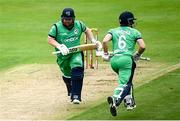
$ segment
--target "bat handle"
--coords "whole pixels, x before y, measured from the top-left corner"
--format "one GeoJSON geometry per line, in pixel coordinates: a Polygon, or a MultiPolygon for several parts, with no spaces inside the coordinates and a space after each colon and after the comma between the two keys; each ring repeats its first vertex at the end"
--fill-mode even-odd
{"type": "Polygon", "coordinates": [[[60,51],[55,51],[57,52],[52,52],[53,55],[61,53],[60,51]]]}

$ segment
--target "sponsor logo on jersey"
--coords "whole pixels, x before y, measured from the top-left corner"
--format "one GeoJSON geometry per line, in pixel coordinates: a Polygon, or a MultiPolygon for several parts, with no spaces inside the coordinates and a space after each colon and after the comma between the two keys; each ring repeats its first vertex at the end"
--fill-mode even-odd
{"type": "Polygon", "coordinates": [[[78,37],[73,37],[63,40],[60,41],[70,42],[74,41],[78,39],[78,37]]]}

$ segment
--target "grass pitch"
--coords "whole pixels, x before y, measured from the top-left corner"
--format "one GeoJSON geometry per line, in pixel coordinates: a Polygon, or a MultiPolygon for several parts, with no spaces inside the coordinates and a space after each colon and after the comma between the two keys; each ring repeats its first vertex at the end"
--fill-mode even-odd
{"type": "Polygon", "coordinates": [[[180,115],[179,117],[180,111],[180,95],[179,97],[180,89],[180,85],[178,84],[180,79],[180,69],[178,69],[174,71],[165,75],[154,80],[149,83],[135,89],[135,95],[136,99],[137,107],[134,111],[127,111],[124,106],[123,108],[123,102],[121,105],[118,110],[118,115],[115,117],[111,116],[110,112],[109,111],[109,106],[106,101],[100,105],[97,106],[92,108],[85,112],[77,116],[71,118],[69,119],[78,120],[89,119],[89,120],[93,119],[100,120],[122,120],[126,119],[133,120],[137,119],[142,120],[175,120],[180,119],[180,115]]]}

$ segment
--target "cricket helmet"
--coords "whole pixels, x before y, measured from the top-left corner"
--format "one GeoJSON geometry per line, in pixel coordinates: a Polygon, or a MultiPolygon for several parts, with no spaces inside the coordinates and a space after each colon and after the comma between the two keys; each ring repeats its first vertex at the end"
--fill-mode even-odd
{"type": "Polygon", "coordinates": [[[75,18],[75,14],[73,9],[71,8],[66,8],[62,11],[61,18],[69,19],[73,18],[74,19],[75,18]]]}
{"type": "Polygon", "coordinates": [[[123,26],[132,26],[134,24],[134,20],[136,20],[136,19],[133,14],[132,12],[126,11],[122,13],[121,13],[119,17],[120,24],[123,26]]]}
{"type": "Polygon", "coordinates": [[[71,8],[65,8],[62,12],[61,16],[61,20],[63,24],[66,28],[70,30],[71,29],[73,28],[75,19],[75,14],[73,9],[71,8]]]}

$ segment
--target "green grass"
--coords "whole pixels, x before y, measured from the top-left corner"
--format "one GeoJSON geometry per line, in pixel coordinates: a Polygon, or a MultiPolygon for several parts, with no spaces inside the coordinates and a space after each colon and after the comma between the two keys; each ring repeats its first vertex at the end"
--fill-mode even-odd
{"type": "Polygon", "coordinates": [[[180,119],[180,94],[180,87],[179,83],[180,77],[180,69],[178,69],[154,80],[149,83],[135,89],[135,95],[136,99],[137,107],[134,111],[126,111],[123,105],[118,109],[118,115],[115,117],[111,116],[107,102],[105,102],[95,107],[91,108],[87,111],[82,113],[82,114],[75,116],[69,119],[78,120],[82,120],[84,119],[89,120],[93,119],[100,120],[118,120],[122,119],[137,120],[175,120],[180,119]]]}
{"type": "Polygon", "coordinates": [[[47,44],[47,35],[50,28],[52,24],[58,21],[61,12],[63,8],[68,7],[73,7],[76,13],[77,19],[81,20],[89,27],[95,27],[99,29],[100,33],[99,37],[101,41],[109,29],[113,28],[118,26],[118,17],[120,13],[125,10],[129,10],[133,12],[138,19],[137,23],[137,27],[142,33],[143,37],[147,44],[147,50],[144,55],[152,58],[152,61],[170,63],[175,63],[179,62],[180,55],[179,50],[180,52],[180,34],[178,34],[180,30],[180,17],[179,13],[180,9],[179,7],[180,1],[178,0],[153,0],[149,1],[139,0],[110,0],[112,1],[104,0],[77,0],[79,1],[71,0],[51,0],[53,1],[45,0],[0,0],[0,29],[1,27],[0,36],[0,70],[8,68],[15,66],[19,64],[40,63],[55,63],[55,57],[49,53],[54,49],[47,44]]]}

